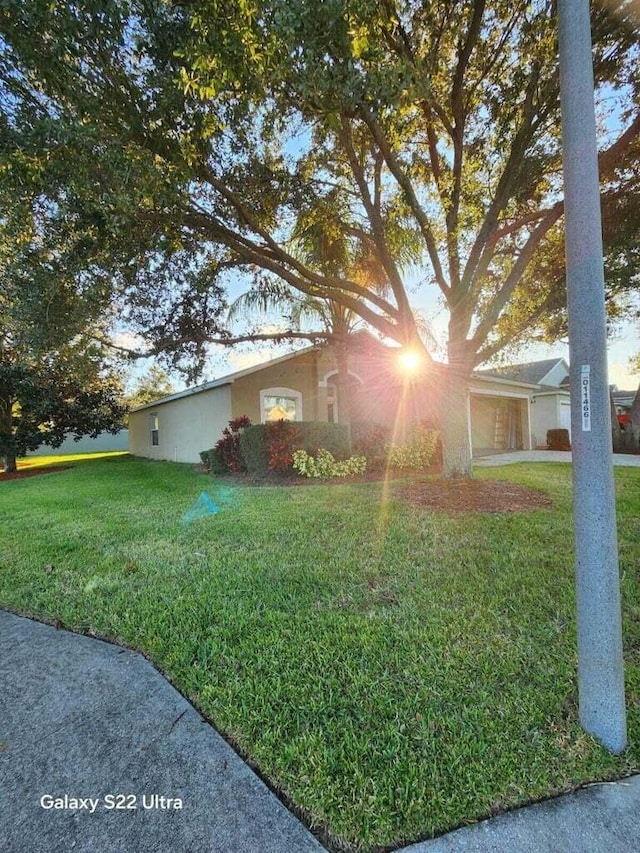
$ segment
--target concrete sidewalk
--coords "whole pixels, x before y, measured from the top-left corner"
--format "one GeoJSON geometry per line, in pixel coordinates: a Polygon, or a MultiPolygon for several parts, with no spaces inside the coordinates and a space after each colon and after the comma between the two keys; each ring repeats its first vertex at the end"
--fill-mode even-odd
{"type": "Polygon", "coordinates": [[[616,782],[590,786],[574,793],[522,808],[477,824],[455,831],[436,839],[406,847],[403,853],[634,853],[640,849],[640,775],[616,782]]]}
{"type": "MultiPolygon", "coordinates": [[[[559,462],[572,463],[572,451],[531,450],[531,451],[496,452],[496,454],[483,456],[473,459],[473,467],[490,467],[517,463],[540,462],[559,462]]],[[[640,467],[640,455],[624,454],[613,454],[613,466],[634,467],[640,467]]]]}
{"type": "Polygon", "coordinates": [[[315,853],[324,849],[188,702],[139,654],[0,611],[0,852],[5,853],[232,853],[315,853]],[[41,797],[61,798],[65,796],[98,800],[95,810],[46,808],[41,803],[41,797]],[[108,795],[126,795],[121,804],[138,808],[109,809],[108,795]],[[153,797],[172,798],[171,808],[153,797]],[[182,810],[172,808],[180,798],[182,810]]]}
{"type": "MultiPolygon", "coordinates": [[[[5,853],[276,853],[317,853],[325,849],[270,791],[202,717],[141,655],[100,641],[53,628],[0,610],[0,852],[5,853]],[[118,804],[135,808],[109,808],[118,804]]],[[[626,853],[640,849],[640,776],[617,783],[591,787],[565,797],[538,804],[405,848],[406,853],[626,853]]]]}

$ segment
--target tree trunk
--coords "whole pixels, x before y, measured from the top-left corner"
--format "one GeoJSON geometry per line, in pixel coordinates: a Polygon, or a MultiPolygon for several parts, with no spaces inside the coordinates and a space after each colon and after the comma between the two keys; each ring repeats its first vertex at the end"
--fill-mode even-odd
{"type": "Polygon", "coordinates": [[[15,451],[11,450],[6,450],[3,458],[4,468],[4,473],[11,473],[16,472],[17,468],[17,464],[15,451]]]}
{"type": "Polygon", "coordinates": [[[443,478],[448,479],[460,478],[465,479],[472,478],[471,450],[469,412],[469,395],[468,391],[469,373],[449,367],[445,369],[440,410],[440,431],[443,448],[443,478]]]}

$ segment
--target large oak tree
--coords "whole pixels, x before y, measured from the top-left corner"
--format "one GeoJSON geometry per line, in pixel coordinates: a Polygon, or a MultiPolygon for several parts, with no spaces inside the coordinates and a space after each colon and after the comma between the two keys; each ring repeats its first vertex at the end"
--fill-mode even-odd
{"type": "MultiPolygon", "coordinates": [[[[37,185],[62,224],[71,221],[83,246],[93,246],[130,321],[143,329],[153,350],[199,357],[207,341],[233,341],[221,320],[225,285],[240,275],[252,278],[252,288],[271,288],[275,277],[306,296],[338,302],[387,338],[406,346],[421,347],[404,271],[408,258],[421,269],[421,287],[438,289],[449,314],[444,420],[446,474],[470,474],[466,387],[471,371],[556,311],[562,259],[562,201],[558,70],[553,1],[460,0],[456,2],[263,0],[198,0],[185,4],[138,0],[127,2],[7,0],[0,13],[5,51],[1,63],[6,182],[37,185]],[[310,227],[345,256],[332,265],[311,263],[297,249],[298,234],[310,227]]],[[[593,10],[595,76],[603,105],[600,165],[605,206],[613,223],[620,209],[634,210],[639,160],[638,47],[632,4],[610,2],[593,10]]]]}
{"type": "Polygon", "coordinates": [[[26,196],[21,199],[5,199],[5,213],[0,222],[0,459],[6,472],[15,472],[17,458],[42,445],[58,447],[68,435],[95,437],[103,431],[115,432],[122,427],[125,408],[120,404],[121,384],[102,339],[107,335],[104,315],[110,303],[110,292],[99,275],[87,276],[84,259],[67,251],[69,245],[58,232],[54,246],[50,246],[46,211],[39,210],[37,203],[26,204],[26,196]]]}

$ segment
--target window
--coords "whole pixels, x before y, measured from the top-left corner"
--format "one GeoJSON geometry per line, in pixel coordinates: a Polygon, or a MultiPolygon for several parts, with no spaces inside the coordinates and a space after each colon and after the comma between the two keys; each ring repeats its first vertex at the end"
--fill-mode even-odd
{"type": "Polygon", "coordinates": [[[330,423],[334,423],[338,421],[337,412],[337,394],[336,387],[332,384],[327,384],[327,421],[330,423]]]}
{"type": "Polygon", "coordinates": [[[159,430],[158,415],[155,413],[149,416],[151,436],[151,446],[159,446],[159,430]]]}
{"type": "Polygon", "coordinates": [[[271,388],[260,391],[261,405],[261,418],[263,422],[283,420],[299,421],[302,420],[302,397],[301,393],[287,388],[271,388]]]}

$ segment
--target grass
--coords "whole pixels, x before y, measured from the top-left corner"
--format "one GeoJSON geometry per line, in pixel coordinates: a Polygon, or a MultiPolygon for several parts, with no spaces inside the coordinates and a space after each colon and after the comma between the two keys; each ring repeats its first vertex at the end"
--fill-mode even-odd
{"type": "Polygon", "coordinates": [[[275,488],[231,486],[195,473],[188,467],[118,456],[83,463],[61,473],[0,483],[0,603],[13,610],[59,620],[66,628],[110,637],[144,651],[334,848],[371,851],[433,835],[489,814],[598,779],[612,778],[638,769],[640,762],[640,469],[616,469],[622,578],[630,745],[624,757],[612,757],[578,727],[569,465],[534,464],[481,471],[478,476],[513,481],[549,492],[556,508],[512,515],[450,517],[401,504],[392,485],[385,500],[380,484],[275,488]],[[180,519],[205,488],[221,508],[220,514],[185,525],[180,519]]]}
{"type": "Polygon", "coordinates": [[[59,455],[47,455],[26,457],[18,460],[17,467],[19,471],[46,467],[88,462],[103,458],[110,458],[129,455],[122,451],[108,451],[104,452],[59,455]]]}

